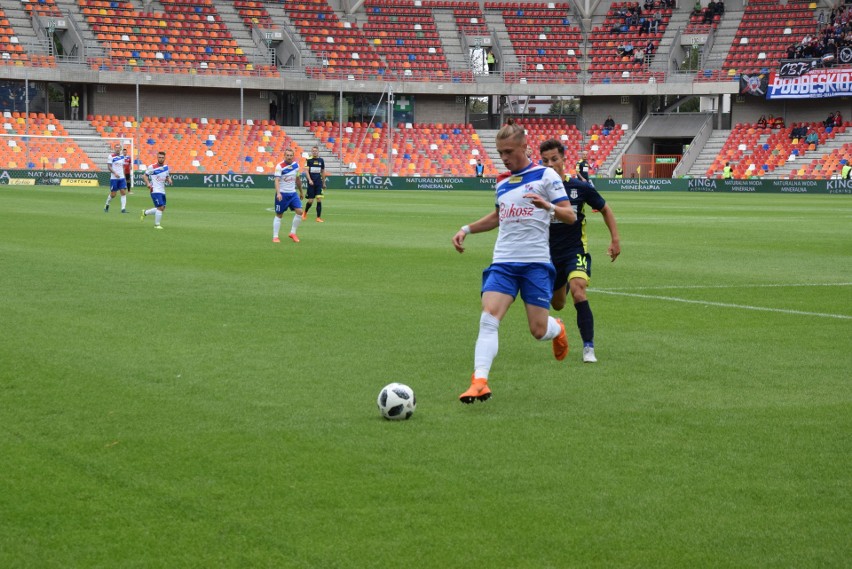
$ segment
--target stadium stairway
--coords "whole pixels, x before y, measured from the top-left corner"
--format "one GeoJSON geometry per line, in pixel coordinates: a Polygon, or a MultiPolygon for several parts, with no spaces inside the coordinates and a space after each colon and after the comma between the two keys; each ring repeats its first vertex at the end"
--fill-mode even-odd
{"type": "MultiPolygon", "coordinates": [[[[110,146],[110,141],[94,139],[75,139],[76,144],[84,151],[94,165],[96,170],[105,170],[107,157],[113,150],[110,146]]],[[[69,136],[101,137],[101,134],[88,121],[82,120],[75,121],[69,120],[61,120],[60,122],[65,129],[69,136]]],[[[138,165],[134,168],[138,169],[138,165]]]]}
{"type": "MultiPolygon", "coordinates": [[[[302,59],[302,65],[316,68],[322,66],[322,62],[312,51],[304,37],[303,38],[298,29],[281,3],[277,2],[264,2],[264,6],[267,11],[273,20],[280,26],[287,29],[292,38],[296,41],[298,49],[302,59]]],[[[286,65],[289,62],[281,62],[286,65]]]]}
{"type": "Polygon", "coordinates": [[[232,0],[221,2],[216,2],[215,5],[222,22],[226,25],[232,37],[248,59],[249,62],[253,62],[257,65],[268,65],[271,63],[265,52],[260,49],[252,39],[250,30],[246,27],[236,9],[232,0]]]}
{"type": "MultiPolygon", "coordinates": [[[[499,71],[510,70],[517,70],[521,68],[521,64],[512,46],[510,35],[502,15],[502,9],[486,9],[484,13],[489,27],[496,38],[499,49],[499,53],[495,53],[499,60],[497,67],[499,71]]],[[[493,149],[493,145],[485,147],[493,149]]],[[[498,160],[497,164],[501,164],[498,160]]]]}
{"type": "Polygon", "coordinates": [[[707,171],[713,163],[732,133],[732,130],[714,130],[704,145],[699,155],[686,175],[687,177],[694,178],[704,177],[707,171]]]}
{"type": "Polygon", "coordinates": [[[716,72],[720,72],[729,52],[744,14],[741,2],[737,5],[730,2],[726,2],[726,10],[717,27],[715,33],[715,39],[709,53],[705,55],[704,65],[705,71],[716,72]]]}
{"type": "Polygon", "coordinates": [[[674,40],[679,31],[686,27],[689,17],[689,12],[685,12],[679,9],[674,11],[671,16],[667,27],[658,45],[650,66],[650,71],[661,72],[669,72],[668,63],[674,40]]]}
{"type": "MultiPolygon", "coordinates": [[[[339,175],[347,173],[346,169],[340,159],[332,152],[328,151],[323,142],[318,139],[309,129],[303,126],[286,126],[285,128],[288,136],[301,147],[309,157],[312,146],[318,146],[320,150],[320,156],[325,162],[327,172],[331,175],[339,175]]],[[[308,156],[303,156],[300,160],[300,164],[304,165],[304,159],[308,156]]]]}
{"type": "Polygon", "coordinates": [[[23,3],[19,0],[12,2],[2,2],[2,9],[20,44],[29,52],[29,46],[38,43],[37,37],[30,18],[25,9],[23,3]]]}
{"type": "Polygon", "coordinates": [[[440,41],[443,47],[444,55],[451,70],[469,70],[470,66],[467,58],[464,54],[460,39],[460,32],[457,26],[456,19],[451,9],[439,8],[433,8],[433,17],[435,21],[440,41]]]}

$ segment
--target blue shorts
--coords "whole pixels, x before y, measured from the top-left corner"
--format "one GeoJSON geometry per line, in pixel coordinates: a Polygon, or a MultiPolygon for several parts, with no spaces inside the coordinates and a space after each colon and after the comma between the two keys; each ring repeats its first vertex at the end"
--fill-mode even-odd
{"type": "Polygon", "coordinates": [[[300,199],[297,193],[293,192],[286,192],[281,194],[283,199],[279,200],[275,199],[275,214],[283,214],[289,209],[295,210],[301,208],[302,206],[300,199]]]}
{"type": "Polygon", "coordinates": [[[125,189],[127,188],[127,183],[125,178],[114,179],[110,178],[110,193],[125,189]]]}
{"type": "Polygon", "coordinates": [[[552,296],[555,273],[555,267],[549,263],[497,263],[491,265],[483,271],[482,284],[482,293],[489,292],[497,292],[509,295],[515,298],[519,291],[523,301],[528,304],[545,308],[549,308],[552,296]]]}
{"type": "Polygon", "coordinates": [[[570,280],[574,278],[583,278],[590,283],[592,260],[590,253],[578,252],[576,254],[568,255],[553,260],[556,270],[556,276],[554,284],[554,288],[558,289],[565,285],[570,280]]]}
{"type": "Polygon", "coordinates": [[[166,195],[163,193],[158,193],[152,192],[150,195],[155,207],[157,208],[166,206],[166,195]]]}

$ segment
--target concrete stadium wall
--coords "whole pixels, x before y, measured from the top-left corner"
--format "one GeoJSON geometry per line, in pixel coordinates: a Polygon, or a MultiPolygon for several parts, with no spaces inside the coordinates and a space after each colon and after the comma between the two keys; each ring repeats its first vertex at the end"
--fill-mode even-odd
{"type": "Polygon", "coordinates": [[[622,103],[622,96],[611,96],[607,97],[586,97],[581,100],[581,113],[585,121],[585,130],[596,124],[602,125],[607,116],[612,115],[616,125],[627,124],[630,129],[634,128],[641,119],[640,110],[641,96],[627,97],[627,103],[622,103]]]}

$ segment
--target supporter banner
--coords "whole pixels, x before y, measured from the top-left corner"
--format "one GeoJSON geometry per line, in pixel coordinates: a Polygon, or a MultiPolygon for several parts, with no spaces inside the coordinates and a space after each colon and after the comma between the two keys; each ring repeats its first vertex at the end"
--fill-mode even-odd
{"type": "Polygon", "coordinates": [[[766,96],[769,79],[766,74],[750,75],[746,75],[744,74],[740,76],[740,94],[746,94],[754,96],[762,97],[766,96]]]}
{"type": "MultiPolygon", "coordinates": [[[[845,194],[852,195],[852,180],[784,180],[755,178],[746,180],[730,180],[697,178],[687,179],[621,178],[593,178],[593,183],[600,192],[672,192],[770,193],[845,194]]],[[[329,192],[348,190],[379,190],[461,191],[465,190],[494,191],[495,178],[411,177],[363,176],[330,176],[328,180],[329,192]]],[[[108,188],[109,173],[105,172],[88,172],[29,170],[0,170],[0,185],[24,184],[28,185],[87,186],[97,184],[108,188]]],[[[175,188],[246,189],[271,190],[274,186],[273,176],[266,174],[259,175],[239,174],[172,174],[175,188]]],[[[136,185],[142,186],[141,173],[136,173],[136,185]]]]}
{"type": "Polygon", "coordinates": [[[793,78],[802,76],[812,70],[816,65],[819,60],[811,58],[806,59],[786,60],[780,60],[779,65],[778,76],[784,78],[793,78]]]}
{"type": "Polygon", "coordinates": [[[770,73],[768,89],[766,99],[803,99],[852,96],[852,69],[845,68],[843,69],[815,69],[797,78],[784,78],[775,72],[770,73]]]}

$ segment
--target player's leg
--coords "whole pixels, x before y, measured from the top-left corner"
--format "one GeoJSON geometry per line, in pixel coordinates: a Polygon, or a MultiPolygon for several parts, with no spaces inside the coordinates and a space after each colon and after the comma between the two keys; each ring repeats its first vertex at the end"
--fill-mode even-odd
{"type": "Polygon", "coordinates": [[[154,215],[155,228],[162,228],[161,223],[162,218],[165,208],[165,204],[156,208],[154,215]]]}
{"type": "Polygon", "coordinates": [[[297,243],[300,241],[297,235],[297,230],[304,216],[304,211],[301,206],[301,201],[294,193],[289,206],[294,212],[294,216],[292,221],[290,233],[288,235],[290,239],[297,243]]]}
{"type": "Polygon", "coordinates": [[[281,225],[282,221],[283,212],[276,212],[273,221],[273,242],[280,242],[279,235],[281,225]]]}
{"type": "Polygon", "coordinates": [[[323,197],[320,189],[316,198],[316,202],[317,222],[323,222],[322,215],[323,197]]]}
{"type": "Polygon", "coordinates": [[[521,297],[525,304],[530,332],[537,339],[541,341],[552,340],[554,356],[561,361],[568,354],[568,343],[564,325],[560,319],[554,318],[549,315],[549,307],[552,296],[552,290],[556,271],[552,264],[534,263],[527,266],[520,281],[520,291],[521,297]]]}
{"type": "Polygon", "coordinates": [[[109,210],[110,203],[117,193],[117,189],[113,180],[111,180],[110,185],[110,191],[107,197],[104,208],[104,212],[108,212],[109,210]]]}
{"type": "Polygon", "coordinates": [[[597,361],[594,351],[594,317],[587,299],[586,290],[589,282],[587,275],[583,274],[582,276],[576,276],[569,281],[569,284],[574,305],[577,316],[577,324],[583,344],[583,358],[585,363],[593,363],[597,361]]]}
{"type": "MultiPolygon", "coordinates": [[[[308,211],[311,209],[313,202],[313,198],[309,196],[306,201],[305,206],[301,215],[302,219],[306,219],[308,211]]],[[[309,188],[308,192],[310,195],[311,191],[309,188]]]]}
{"type": "Polygon", "coordinates": [[[127,198],[126,194],[127,192],[125,188],[121,188],[120,191],[121,213],[127,213],[126,208],[127,202],[127,198]]]}
{"type": "Polygon", "coordinates": [[[567,298],[568,288],[568,274],[569,270],[568,263],[561,260],[554,260],[554,264],[556,268],[556,275],[553,287],[554,288],[551,300],[551,306],[555,311],[560,311],[565,307],[567,298]]]}
{"type": "Polygon", "coordinates": [[[488,291],[482,293],[482,311],[480,315],[479,331],[475,345],[474,356],[474,371],[471,377],[471,386],[458,397],[462,403],[469,404],[477,400],[484,402],[490,398],[492,393],[488,385],[488,379],[491,367],[498,352],[499,344],[499,337],[498,333],[500,322],[514,301],[514,295],[493,291],[488,291]]]}

